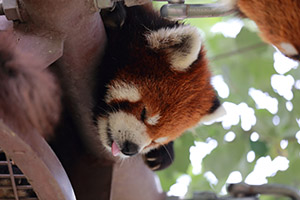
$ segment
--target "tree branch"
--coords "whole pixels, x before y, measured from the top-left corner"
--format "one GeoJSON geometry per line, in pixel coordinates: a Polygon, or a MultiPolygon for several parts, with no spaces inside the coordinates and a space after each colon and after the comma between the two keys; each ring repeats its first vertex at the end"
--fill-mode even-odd
{"type": "Polygon", "coordinates": [[[215,61],[227,58],[231,56],[232,56],[248,52],[249,51],[251,51],[265,46],[268,45],[262,42],[260,42],[249,46],[238,49],[228,52],[223,53],[212,57],[208,59],[211,61],[215,61]]]}
{"type": "MultiPolygon", "coordinates": [[[[216,193],[208,191],[206,192],[195,192],[192,199],[184,199],[187,200],[258,200],[259,198],[258,194],[267,195],[280,196],[284,196],[289,197],[294,200],[300,200],[300,191],[297,189],[290,186],[279,184],[273,184],[253,185],[249,185],[245,183],[240,183],[236,184],[230,184],[227,189],[229,196],[224,196],[218,197],[216,193]]],[[[167,200],[178,200],[181,198],[172,196],[171,197],[167,197],[167,200]]]]}
{"type": "Polygon", "coordinates": [[[248,185],[244,183],[239,183],[237,184],[233,184],[229,185],[227,189],[230,194],[231,195],[237,197],[253,196],[255,195],[262,194],[273,195],[286,196],[291,198],[294,200],[300,200],[300,193],[298,189],[285,185],[277,184],[273,184],[253,185],[248,185]]]}

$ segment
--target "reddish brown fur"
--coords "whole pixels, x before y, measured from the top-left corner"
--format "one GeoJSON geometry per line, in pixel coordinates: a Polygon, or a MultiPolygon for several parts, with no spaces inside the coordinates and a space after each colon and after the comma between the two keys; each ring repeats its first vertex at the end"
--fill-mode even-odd
{"type": "Polygon", "coordinates": [[[178,72],[172,71],[166,57],[162,55],[156,57],[149,54],[145,48],[133,50],[133,52],[139,52],[139,55],[132,54],[133,57],[139,56],[143,57],[140,62],[126,67],[119,72],[115,80],[122,80],[139,86],[141,93],[143,102],[138,102],[132,105],[128,108],[128,112],[132,113],[139,119],[144,105],[147,109],[147,116],[150,117],[156,114],[160,114],[161,117],[157,125],[150,125],[146,123],[147,127],[147,132],[152,140],[162,137],[168,137],[168,140],[163,143],[167,143],[181,135],[185,130],[195,125],[199,122],[201,117],[207,114],[212,106],[215,98],[215,93],[210,83],[210,74],[205,56],[205,52],[202,50],[199,55],[199,59],[193,64],[192,64],[187,72],[178,72]]]}
{"type": "Polygon", "coordinates": [[[298,0],[238,0],[237,4],[241,12],[246,16],[256,22],[257,26],[258,26],[261,33],[262,38],[267,42],[274,45],[281,50],[280,45],[283,42],[289,43],[293,45],[297,50],[300,55],[300,1],[298,0]]]}
{"type": "Polygon", "coordinates": [[[29,132],[37,132],[41,134],[45,137],[49,136],[53,133],[55,126],[59,119],[61,107],[60,102],[60,90],[55,82],[55,79],[49,71],[41,71],[39,66],[41,62],[36,58],[34,58],[23,52],[18,51],[12,43],[15,41],[6,34],[2,33],[0,35],[0,115],[0,119],[4,121],[11,128],[21,134],[25,134],[29,132]]]}

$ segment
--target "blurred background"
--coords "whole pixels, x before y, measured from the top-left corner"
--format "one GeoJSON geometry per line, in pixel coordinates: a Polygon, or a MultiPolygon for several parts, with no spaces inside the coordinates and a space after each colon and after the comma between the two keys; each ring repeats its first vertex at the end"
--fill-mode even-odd
{"type": "MultiPolygon", "coordinates": [[[[213,75],[212,82],[227,112],[226,116],[211,124],[203,124],[187,132],[175,142],[175,160],[172,166],[158,173],[163,189],[171,195],[189,198],[196,191],[211,191],[221,194],[226,194],[226,184],[231,183],[237,183],[243,181],[249,184],[280,183],[300,188],[300,172],[299,168],[300,164],[300,108],[298,104],[300,100],[300,74],[299,63],[287,58],[273,47],[262,42],[255,23],[247,19],[242,19],[237,16],[219,18],[189,19],[183,21],[198,27],[201,32],[213,75]]],[[[186,3],[209,3],[212,1],[186,1],[186,3]]],[[[274,199],[274,197],[263,196],[261,200],[274,199]]],[[[155,3],[155,7],[159,8],[163,4],[155,3]]]]}

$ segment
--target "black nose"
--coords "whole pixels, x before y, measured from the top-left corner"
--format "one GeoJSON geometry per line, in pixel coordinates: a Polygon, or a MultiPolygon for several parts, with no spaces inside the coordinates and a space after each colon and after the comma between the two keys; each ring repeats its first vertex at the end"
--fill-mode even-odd
{"type": "Polygon", "coordinates": [[[134,155],[138,153],[138,145],[134,143],[127,141],[125,141],[123,145],[123,147],[121,151],[124,154],[130,156],[134,155]]]}

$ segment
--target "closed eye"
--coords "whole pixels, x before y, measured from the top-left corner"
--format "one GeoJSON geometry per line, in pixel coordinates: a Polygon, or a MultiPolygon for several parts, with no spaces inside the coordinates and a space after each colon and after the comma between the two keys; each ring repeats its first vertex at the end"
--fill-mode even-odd
{"type": "Polygon", "coordinates": [[[147,115],[146,110],[146,108],[144,107],[141,113],[141,120],[144,122],[146,118],[146,113],[147,115]]]}

